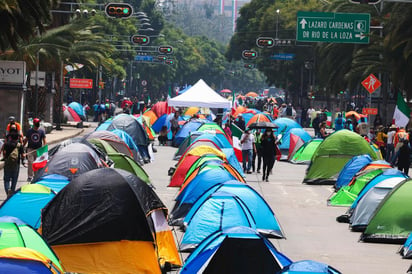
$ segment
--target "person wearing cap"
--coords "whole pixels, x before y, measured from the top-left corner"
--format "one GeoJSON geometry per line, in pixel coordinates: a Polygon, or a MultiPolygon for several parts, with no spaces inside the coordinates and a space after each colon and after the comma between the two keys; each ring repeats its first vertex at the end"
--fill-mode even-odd
{"type": "Polygon", "coordinates": [[[36,150],[47,144],[46,140],[46,136],[44,130],[40,128],[40,119],[38,118],[34,118],[33,121],[33,127],[28,130],[25,137],[23,145],[24,147],[27,143],[27,153],[26,153],[28,161],[28,176],[27,181],[31,181],[33,178],[34,172],[32,168],[32,165],[37,155],[36,150]]]}
{"type": "Polygon", "coordinates": [[[6,134],[7,136],[10,132],[10,129],[12,125],[15,125],[17,130],[20,135],[21,133],[21,127],[20,123],[19,123],[15,121],[15,117],[13,116],[11,116],[8,118],[9,122],[7,125],[6,130],[6,134]]]}

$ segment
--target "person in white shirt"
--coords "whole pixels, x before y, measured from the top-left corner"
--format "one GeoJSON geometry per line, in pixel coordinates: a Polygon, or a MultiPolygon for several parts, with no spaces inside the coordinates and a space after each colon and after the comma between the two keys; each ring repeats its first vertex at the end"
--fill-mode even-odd
{"type": "Polygon", "coordinates": [[[394,155],[394,137],[396,133],[397,128],[395,125],[391,125],[388,131],[387,136],[387,143],[386,152],[386,156],[385,158],[387,162],[391,162],[392,159],[394,155]]]}
{"type": "Polygon", "coordinates": [[[253,134],[251,134],[250,129],[247,128],[241,137],[240,142],[242,150],[243,165],[243,169],[245,173],[250,174],[252,173],[251,170],[252,165],[253,153],[256,153],[255,140],[255,138],[253,134]]]}

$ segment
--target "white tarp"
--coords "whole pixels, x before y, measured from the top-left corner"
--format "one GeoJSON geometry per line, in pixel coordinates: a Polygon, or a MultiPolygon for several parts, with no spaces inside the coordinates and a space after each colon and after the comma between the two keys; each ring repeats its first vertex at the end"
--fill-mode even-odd
{"type": "Polygon", "coordinates": [[[231,104],[232,102],[224,98],[217,93],[211,88],[201,79],[198,82],[182,94],[173,98],[168,99],[168,106],[185,107],[198,107],[221,108],[231,108],[231,104]]]}

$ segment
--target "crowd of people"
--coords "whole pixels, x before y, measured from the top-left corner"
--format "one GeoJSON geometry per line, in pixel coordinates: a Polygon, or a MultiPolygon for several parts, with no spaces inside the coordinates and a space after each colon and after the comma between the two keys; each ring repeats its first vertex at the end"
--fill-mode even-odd
{"type": "Polygon", "coordinates": [[[45,131],[40,126],[40,118],[33,118],[33,126],[29,128],[23,136],[21,125],[16,121],[14,116],[10,116],[9,121],[7,125],[5,139],[4,143],[1,149],[2,157],[2,161],[4,161],[4,189],[7,195],[10,196],[15,192],[20,170],[20,163],[27,167],[27,181],[32,181],[34,174],[33,167],[32,167],[37,155],[37,150],[47,144],[45,131]]]}

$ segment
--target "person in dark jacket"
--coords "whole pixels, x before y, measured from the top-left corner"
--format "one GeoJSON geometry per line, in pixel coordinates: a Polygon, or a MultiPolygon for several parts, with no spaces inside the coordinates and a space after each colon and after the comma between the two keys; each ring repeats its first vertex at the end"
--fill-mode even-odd
{"type": "Polygon", "coordinates": [[[20,163],[24,157],[23,145],[19,141],[19,134],[16,132],[11,132],[9,138],[6,142],[1,149],[5,163],[4,168],[4,188],[7,195],[9,197],[14,193],[16,188],[17,182],[19,175],[20,163]],[[11,160],[11,156],[12,152],[16,149],[17,153],[17,157],[12,159],[11,160]]]}
{"type": "Polygon", "coordinates": [[[266,129],[265,133],[262,135],[261,140],[261,151],[263,159],[263,169],[262,180],[267,182],[269,181],[268,177],[270,173],[271,172],[275,162],[276,152],[276,138],[273,133],[272,129],[268,128],[270,129],[266,129]]]}
{"type": "Polygon", "coordinates": [[[404,139],[403,144],[399,149],[398,154],[398,159],[397,163],[398,169],[399,170],[403,172],[407,175],[408,175],[410,163],[410,159],[411,149],[409,145],[409,141],[404,139]]]}

